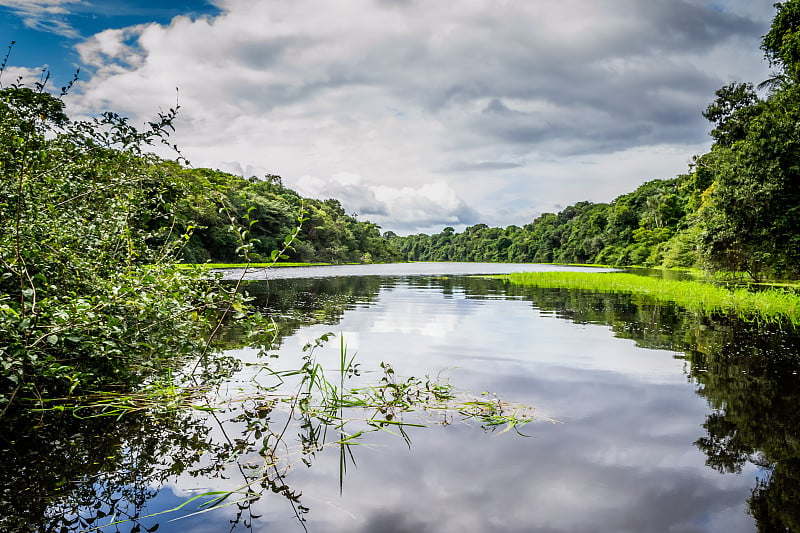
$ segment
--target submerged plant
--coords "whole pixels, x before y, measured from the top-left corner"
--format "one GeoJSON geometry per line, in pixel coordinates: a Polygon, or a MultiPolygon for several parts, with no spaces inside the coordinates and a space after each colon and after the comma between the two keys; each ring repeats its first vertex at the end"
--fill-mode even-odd
{"type": "MultiPolygon", "coordinates": [[[[533,408],[504,402],[487,394],[477,397],[459,391],[443,378],[400,378],[390,364],[382,363],[372,371],[363,368],[341,337],[335,365],[325,366],[318,352],[334,337],[329,332],[306,345],[299,369],[275,371],[268,356],[246,365],[238,389],[235,381],[197,384],[190,373],[174,373],[168,379],[154,380],[134,392],[106,392],[40,401],[34,415],[48,421],[58,416],[95,427],[108,424],[156,426],[164,429],[174,426],[176,450],[169,439],[156,445],[148,442],[145,447],[154,451],[148,457],[138,450],[134,440],[145,436],[121,437],[117,449],[99,451],[113,463],[131,453],[160,467],[135,467],[142,476],[154,476],[137,484],[157,484],[166,474],[213,472],[224,478],[237,477],[241,481],[233,488],[208,490],[195,494],[169,509],[146,512],[145,501],[156,493],[137,496],[139,503],[110,499],[94,510],[86,505],[64,515],[44,515],[53,526],[75,519],[87,532],[125,524],[142,526],[155,520],[173,520],[231,507],[242,521],[252,520],[250,507],[266,495],[279,494],[290,505],[302,525],[309,510],[287,479],[297,463],[312,466],[317,454],[327,449],[339,450],[339,490],[343,490],[348,467],[356,462],[356,447],[372,443],[368,435],[385,431],[412,445],[411,429],[436,424],[449,425],[456,420],[475,421],[486,430],[504,433],[534,420],[533,408]]],[[[74,505],[73,495],[87,490],[78,478],[49,493],[49,510],[74,505]]],[[[122,489],[125,482],[110,472],[97,476],[95,480],[110,476],[107,493],[122,489]]]]}

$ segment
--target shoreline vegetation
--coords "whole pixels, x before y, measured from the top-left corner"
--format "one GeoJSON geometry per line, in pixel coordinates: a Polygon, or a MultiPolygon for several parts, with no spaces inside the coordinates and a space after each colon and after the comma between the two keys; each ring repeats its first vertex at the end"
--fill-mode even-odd
{"type": "Polygon", "coordinates": [[[668,280],[620,272],[600,273],[566,272],[536,272],[532,273],[516,273],[490,277],[504,280],[519,285],[546,288],[554,288],[612,293],[625,293],[644,297],[659,303],[674,303],[692,312],[708,314],[729,314],[743,320],[776,324],[783,326],[789,324],[794,327],[800,326],[800,293],[780,288],[769,288],[755,292],[742,287],[728,288],[706,281],[680,280],[668,280]]]}
{"type": "MultiPolygon", "coordinates": [[[[506,280],[517,285],[614,293],[623,293],[646,297],[658,303],[674,303],[692,312],[707,314],[729,314],[744,320],[753,320],[780,325],[790,324],[794,327],[800,326],[800,293],[793,289],[800,287],[797,283],[764,284],[756,292],[729,280],[723,272],[710,279],[680,280],[665,279],[628,272],[525,272],[480,277],[506,280]],[[726,284],[735,285],[731,289],[726,284]]],[[[208,269],[289,267],[331,266],[331,263],[295,263],[285,262],[272,264],[266,263],[210,263],[198,266],[208,269]]],[[[705,276],[704,272],[698,269],[660,267],[648,270],[681,273],[690,276],[705,276]]],[[[621,267],[595,264],[591,265],[554,263],[545,263],[549,265],[634,269],[642,267],[637,266],[621,267]]],[[[747,286],[758,286],[751,282],[747,286]]]]}

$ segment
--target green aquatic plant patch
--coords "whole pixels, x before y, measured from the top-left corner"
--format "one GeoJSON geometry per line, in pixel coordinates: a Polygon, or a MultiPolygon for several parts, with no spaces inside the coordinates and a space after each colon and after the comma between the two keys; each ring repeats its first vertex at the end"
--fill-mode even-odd
{"type": "Polygon", "coordinates": [[[672,302],[694,312],[731,314],[743,319],[782,324],[800,325],[800,294],[780,288],[752,291],[745,288],[729,288],[711,283],[687,280],[667,280],[624,273],[552,272],[536,272],[532,273],[514,273],[496,277],[505,279],[515,284],[547,288],[559,288],[635,294],[644,296],[658,302],[672,302]]]}

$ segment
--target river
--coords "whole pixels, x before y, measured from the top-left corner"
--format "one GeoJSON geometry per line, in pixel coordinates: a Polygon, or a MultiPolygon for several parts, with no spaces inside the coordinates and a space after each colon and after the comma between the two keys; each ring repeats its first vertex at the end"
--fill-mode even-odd
{"type": "MultiPolygon", "coordinates": [[[[333,428],[293,419],[284,403],[243,400],[216,414],[175,414],[162,419],[84,420],[28,436],[31,456],[6,460],[7,491],[47,484],[36,476],[63,479],[64,496],[33,500],[28,512],[82,517],[64,531],[79,531],[123,520],[100,531],[175,531],[454,532],[573,532],[614,531],[747,532],[800,526],[797,504],[800,456],[800,339],[796,333],[727,318],[691,314],[671,305],[654,305],[639,297],[517,287],[498,280],[467,276],[557,267],[491,264],[413,264],[272,269],[247,275],[245,288],[280,327],[280,335],[270,352],[273,370],[295,368],[304,346],[330,331],[334,335],[312,352],[327,370],[337,365],[342,342],[361,367],[353,383],[365,385],[382,377],[381,362],[390,363],[398,379],[446,380],[466,398],[491,399],[496,396],[535,415],[535,421],[507,433],[453,413],[425,412],[406,419],[426,426],[393,427],[366,434],[349,446],[322,446],[322,433],[333,428]],[[235,491],[221,508],[197,515],[200,493],[235,491]],[[275,428],[287,428],[276,447],[275,428]],[[68,439],[80,439],[80,447],[65,445],[68,439]]],[[[227,352],[245,365],[223,389],[232,397],[252,398],[252,384],[272,376],[256,375],[248,364],[258,362],[257,349],[238,347],[227,352]]],[[[227,272],[226,277],[236,280],[242,272],[227,272]]]]}

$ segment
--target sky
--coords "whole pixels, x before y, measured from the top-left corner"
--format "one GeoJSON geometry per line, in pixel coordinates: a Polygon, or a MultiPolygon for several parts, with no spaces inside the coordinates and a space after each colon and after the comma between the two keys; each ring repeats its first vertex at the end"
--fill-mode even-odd
{"type": "Polygon", "coordinates": [[[278,174],[285,185],[309,197],[340,199],[346,211],[401,235],[483,223],[493,226],[521,225],[580,201],[607,202],[654,178],[667,179],[688,171],[692,158],[710,148],[709,125],[701,115],[718,88],[733,81],[759,83],[771,74],[759,46],[775,11],[772,0],[413,0],[147,0],[0,0],[0,32],[7,45],[15,41],[2,81],[36,78],[47,67],[57,91],[79,70],[79,79],[66,99],[72,118],[113,110],[141,124],[179,103],[180,109],[173,140],[193,166],[214,168],[250,177],[278,174]]]}

